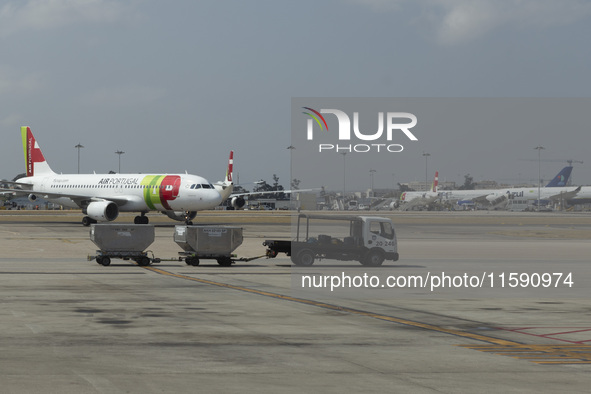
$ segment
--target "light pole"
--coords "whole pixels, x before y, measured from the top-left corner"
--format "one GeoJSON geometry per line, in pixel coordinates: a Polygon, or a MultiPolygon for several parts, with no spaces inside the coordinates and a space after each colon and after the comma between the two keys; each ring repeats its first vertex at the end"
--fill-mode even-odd
{"type": "MultiPolygon", "coordinates": [[[[293,176],[293,150],[297,149],[292,145],[291,145],[286,148],[286,149],[290,150],[290,176],[291,180],[290,181],[290,185],[292,185],[294,177],[293,176]]],[[[293,186],[291,186],[292,187],[293,189],[293,186]]]]}
{"type": "Polygon", "coordinates": [[[345,165],[345,161],[346,153],[348,152],[341,152],[339,153],[343,155],[343,205],[345,202],[345,184],[346,180],[345,165]]]}
{"type": "Polygon", "coordinates": [[[541,150],[542,150],[546,149],[540,145],[534,148],[534,149],[538,151],[538,179],[538,199],[537,210],[539,213],[540,209],[541,189],[541,150]]]}
{"type": "Polygon", "coordinates": [[[119,169],[118,173],[121,173],[121,155],[125,153],[124,151],[118,150],[114,152],[119,156],[119,169]]]}
{"type": "Polygon", "coordinates": [[[373,197],[374,195],[373,188],[374,190],[374,182],[373,184],[374,177],[374,173],[377,171],[373,169],[370,169],[371,184],[371,188],[370,197],[373,197]]]}
{"type": "Polygon", "coordinates": [[[422,154],[425,158],[426,163],[425,176],[425,191],[428,191],[428,157],[431,155],[428,153],[423,152],[423,154],[422,154]]]}
{"type": "Polygon", "coordinates": [[[80,174],[80,149],[85,147],[79,143],[74,147],[78,149],[78,174],[80,174]]]}

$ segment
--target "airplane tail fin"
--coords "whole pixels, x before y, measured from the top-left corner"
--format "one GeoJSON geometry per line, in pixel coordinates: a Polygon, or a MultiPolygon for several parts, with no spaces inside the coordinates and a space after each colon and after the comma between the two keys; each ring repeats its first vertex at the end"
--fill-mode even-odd
{"type": "Polygon", "coordinates": [[[46,161],[36,140],[31,131],[30,127],[26,126],[21,126],[21,132],[26,168],[26,173],[27,177],[48,174],[54,174],[46,161]]]}
{"type": "Polygon", "coordinates": [[[226,176],[224,182],[227,183],[233,183],[233,151],[231,151],[230,154],[228,163],[228,167],[226,172],[226,176]]]}
{"type": "Polygon", "coordinates": [[[224,181],[218,181],[214,186],[222,196],[222,202],[229,198],[232,193],[233,189],[233,151],[231,151],[229,156],[228,165],[224,181]]]}
{"type": "Polygon", "coordinates": [[[571,174],[573,167],[571,166],[566,166],[544,187],[562,187],[566,186],[569,178],[571,174]]]}
{"type": "Polygon", "coordinates": [[[438,190],[438,171],[436,171],[433,183],[431,189],[432,192],[437,192],[438,190]]]}

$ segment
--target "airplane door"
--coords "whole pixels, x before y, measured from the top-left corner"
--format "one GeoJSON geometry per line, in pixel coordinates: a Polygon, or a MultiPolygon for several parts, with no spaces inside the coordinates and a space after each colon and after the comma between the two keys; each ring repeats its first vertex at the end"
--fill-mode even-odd
{"type": "Polygon", "coordinates": [[[172,194],[173,198],[174,198],[178,197],[180,189],[181,182],[181,178],[179,177],[177,177],[174,182],[173,187],[172,194]]]}

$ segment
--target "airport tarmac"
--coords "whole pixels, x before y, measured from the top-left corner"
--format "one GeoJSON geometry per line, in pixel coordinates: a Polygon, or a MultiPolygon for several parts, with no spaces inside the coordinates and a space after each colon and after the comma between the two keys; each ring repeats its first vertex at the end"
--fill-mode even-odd
{"type": "MultiPolygon", "coordinates": [[[[0,212],[0,315],[0,388],[6,393],[84,393],[239,392],[284,393],[401,392],[424,393],[523,392],[588,392],[591,385],[591,270],[588,266],[591,249],[591,218],[588,214],[480,212],[405,213],[371,212],[394,219],[399,243],[400,261],[386,261],[382,267],[364,267],[355,262],[320,261],[308,269],[293,268],[287,256],[242,262],[226,268],[206,259],[196,268],[179,261],[166,261],[142,268],[129,261],[114,260],[108,268],[86,259],[98,249],[89,239],[89,229],[80,225],[80,212],[0,212]],[[325,289],[298,289],[299,276],[369,275],[384,280],[389,276],[441,276],[444,271],[451,275],[494,279],[496,286],[441,288],[355,288],[335,293],[325,289]],[[510,273],[527,273],[528,279],[550,272],[553,286],[546,288],[509,287],[510,273]],[[563,279],[571,271],[573,286],[563,279]],[[500,289],[501,274],[507,285],[500,289]]],[[[267,212],[201,212],[195,223],[237,224],[244,227],[245,241],[236,251],[240,258],[264,255],[264,238],[291,238],[289,211],[267,212]]],[[[156,240],[150,248],[157,257],[174,259],[181,250],[173,241],[174,222],[161,215],[149,215],[156,226],[156,240]]],[[[117,222],[131,222],[133,216],[123,215],[117,222]]]]}

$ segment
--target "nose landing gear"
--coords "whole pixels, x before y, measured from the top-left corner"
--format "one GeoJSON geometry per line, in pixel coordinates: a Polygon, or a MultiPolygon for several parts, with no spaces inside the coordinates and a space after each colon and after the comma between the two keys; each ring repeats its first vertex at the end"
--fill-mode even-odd
{"type": "Polygon", "coordinates": [[[185,224],[188,225],[193,225],[192,219],[196,216],[196,212],[185,211],[185,224]]]}

